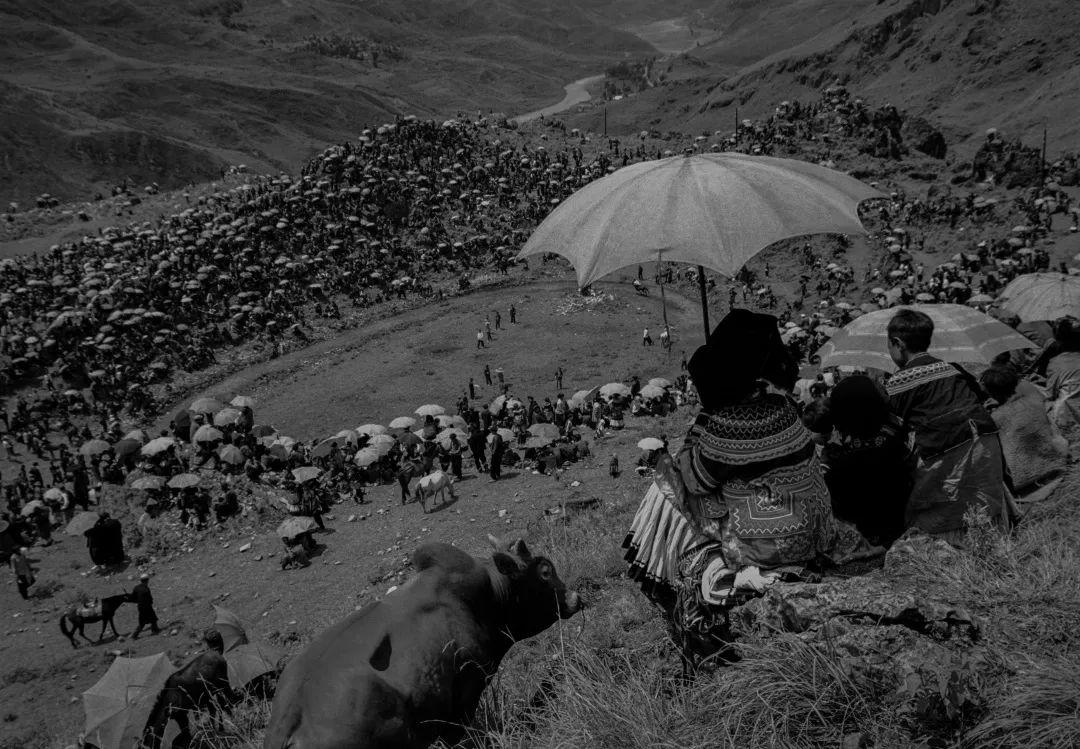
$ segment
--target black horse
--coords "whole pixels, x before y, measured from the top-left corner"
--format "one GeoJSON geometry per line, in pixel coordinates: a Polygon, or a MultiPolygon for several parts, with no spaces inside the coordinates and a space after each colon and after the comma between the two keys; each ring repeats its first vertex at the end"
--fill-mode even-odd
{"type": "Polygon", "coordinates": [[[113,634],[119,637],[114,622],[115,614],[122,604],[136,601],[132,594],[126,593],[101,599],[99,606],[91,610],[81,606],[76,606],[61,616],[59,624],[62,632],[70,640],[73,647],[78,647],[75,635],[77,633],[89,642],[94,642],[84,634],[84,626],[89,623],[102,621],[102,628],[97,643],[102,641],[107,627],[111,627],[113,634]],[[67,625],[68,621],[73,627],[69,630],[67,625]]]}
{"type": "Polygon", "coordinates": [[[180,731],[172,743],[173,749],[185,749],[190,745],[192,737],[189,718],[191,713],[203,711],[211,715],[220,730],[221,726],[221,711],[229,712],[238,698],[229,685],[221,635],[215,630],[209,630],[204,638],[209,649],[196,656],[169,677],[158,697],[144,730],[141,746],[145,749],[160,749],[169,719],[176,721],[180,731]]]}

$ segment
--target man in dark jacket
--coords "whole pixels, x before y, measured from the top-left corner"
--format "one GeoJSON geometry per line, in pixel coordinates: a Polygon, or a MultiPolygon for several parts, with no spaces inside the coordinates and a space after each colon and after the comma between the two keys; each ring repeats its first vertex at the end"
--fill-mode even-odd
{"type": "Polygon", "coordinates": [[[138,618],[138,624],[132,635],[133,639],[138,637],[144,627],[149,626],[152,634],[158,634],[160,630],[156,613],[153,607],[153,597],[148,585],[149,577],[148,573],[141,573],[139,583],[131,590],[137,606],[138,618]]]}
{"type": "Polygon", "coordinates": [[[490,467],[490,477],[492,481],[498,480],[501,475],[501,466],[504,449],[504,441],[501,435],[499,435],[497,427],[493,425],[491,428],[490,446],[491,444],[490,467]]]}

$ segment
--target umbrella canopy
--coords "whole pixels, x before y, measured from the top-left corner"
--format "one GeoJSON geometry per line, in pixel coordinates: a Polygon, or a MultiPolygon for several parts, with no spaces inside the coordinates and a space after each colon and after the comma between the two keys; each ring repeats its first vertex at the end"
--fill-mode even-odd
{"type": "Polygon", "coordinates": [[[422,417],[443,415],[446,411],[442,406],[435,404],[426,404],[418,407],[414,413],[422,417]]]}
{"type": "Polygon", "coordinates": [[[663,441],[657,438],[651,437],[640,439],[636,446],[644,450],[657,450],[663,448],[663,441]]]}
{"type": "Polygon", "coordinates": [[[64,492],[58,487],[53,487],[44,492],[44,499],[50,501],[62,501],[66,498],[64,492]]]}
{"type": "Polygon", "coordinates": [[[224,651],[228,652],[237,646],[249,643],[246,632],[247,628],[240,618],[230,610],[213,604],[215,614],[214,627],[221,635],[223,639],[224,651]]]}
{"type": "Polygon", "coordinates": [[[262,675],[276,671],[281,654],[278,650],[266,644],[248,642],[238,645],[232,649],[227,649],[225,653],[229,683],[234,690],[242,689],[250,682],[262,675]]]}
{"type": "Polygon", "coordinates": [[[298,483],[304,483],[308,481],[316,479],[322,474],[322,470],[313,466],[304,466],[292,470],[293,479],[298,483]]]}
{"type": "Polygon", "coordinates": [[[218,455],[219,459],[226,464],[235,465],[240,465],[244,463],[245,459],[241,449],[233,445],[226,445],[219,449],[218,455]]]}
{"type": "Polygon", "coordinates": [[[285,519],[278,527],[276,532],[279,537],[285,539],[291,539],[303,533],[312,531],[318,527],[316,522],[312,517],[304,516],[293,516],[285,519]]]}
{"type": "Polygon", "coordinates": [[[167,485],[171,488],[180,489],[184,489],[196,486],[200,483],[200,476],[189,473],[183,473],[175,476],[169,480],[167,485]]]}
{"type": "Polygon", "coordinates": [[[47,509],[45,504],[38,500],[32,500],[23,506],[20,513],[23,517],[27,517],[42,509],[47,509]]]}
{"type": "Polygon", "coordinates": [[[650,386],[655,386],[661,388],[666,388],[671,387],[673,383],[671,381],[661,377],[656,377],[649,380],[647,384],[650,386]]]}
{"type": "Polygon", "coordinates": [[[88,457],[102,454],[111,450],[111,445],[106,441],[98,439],[91,439],[85,443],[79,448],[79,452],[83,455],[88,457]]]}
{"type": "MultiPolygon", "coordinates": [[[[926,313],[934,321],[934,332],[928,353],[948,362],[990,364],[996,356],[1007,351],[1038,348],[1035,344],[999,321],[980,311],[963,305],[950,304],[912,305],[908,308],[926,313]]],[[[870,312],[861,316],[847,325],[818,351],[822,367],[844,365],[872,367],[891,372],[897,369],[887,351],[887,325],[899,308],[870,312]]]]}
{"type": "Polygon", "coordinates": [[[174,672],[174,666],[163,652],[152,656],[140,658],[117,657],[102,678],[82,695],[86,719],[84,729],[86,741],[102,749],[127,749],[138,744],[158,695],[166,680],[174,672]]]}
{"type": "Polygon", "coordinates": [[[643,399],[652,399],[663,398],[666,394],[665,388],[649,384],[642,388],[639,392],[643,399]]]}
{"type": "Polygon", "coordinates": [[[538,423],[529,426],[528,430],[531,435],[550,441],[556,440],[560,435],[559,430],[554,424],[546,423],[538,423]]]}
{"type": "Polygon", "coordinates": [[[132,488],[139,490],[156,490],[162,488],[167,483],[164,477],[156,475],[148,475],[139,478],[132,483],[132,488]]]}
{"type": "Polygon", "coordinates": [[[164,452],[176,444],[174,439],[167,437],[159,437],[152,440],[141,448],[141,454],[145,456],[154,456],[164,452]]]}
{"type": "Polygon", "coordinates": [[[141,429],[135,429],[124,435],[124,439],[129,440],[135,440],[142,444],[149,440],[147,433],[141,429]]]}
{"type": "Polygon", "coordinates": [[[230,401],[230,405],[236,408],[254,408],[256,404],[255,399],[249,396],[237,395],[230,401]]]}
{"type": "Polygon", "coordinates": [[[356,427],[355,432],[358,434],[365,434],[369,436],[384,435],[388,433],[387,427],[379,424],[366,424],[356,427]]]}
{"type": "Polygon", "coordinates": [[[582,404],[591,400],[598,391],[599,387],[594,387],[589,389],[576,391],[569,400],[568,403],[572,408],[577,408],[582,404]]]}
{"type": "Polygon", "coordinates": [[[407,416],[394,418],[388,425],[390,429],[411,429],[417,424],[417,420],[415,418],[407,416]]]}
{"type": "MultiPolygon", "coordinates": [[[[500,428],[496,431],[502,438],[505,442],[509,442],[515,439],[515,434],[509,429],[504,428],[500,428]]],[[[492,440],[493,435],[488,434],[487,441],[490,443],[492,440]]]]}
{"type": "Polygon", "coordinates": [[[583,187],[559,206],[537,228],[517,257],[551,252],[567,257],[577,272],[578,285],[583,287],[622,267],[658,259],[697,264],[734,277],[744,263],[766,247],[786,238],[819,233],[865,233],[856,209],[861,201],[885,196],[845,174],[802,161],[729,153],[713,153],[669,158],[630,165],[583,187]]]}
{"type": "Polygon", "coordinates": [[[1014,312],[1025,322],[1038,321],[1052,321],[1067,315],[1080,316],[1080,277],[1057,273],[1033,273],[1019,276],[1009,283],[997,297],[1002,306],[1014,312]]]}
{"type": "Polygon", "coordinates": [[[214,415],[213,422],[215,426],[228,426],[237,423],[241,415],[237,409],[233,408],[223,408],[214,415]]]}
{"type": "Polygon", "coordinates": [[[438,433],[435,439],[442,447],[449,449],[451,435],[456,435],[459,443],[463,448],[466,444],[468,439],[467,433],[456,427],[450,427],[438,433]]]}
{"type": "Polygon", "coordinates": [[[114,451],[117,456],[121,457],[125,457],[139,452],[143,444],[140,440],[126,438],[117,442],[114,446],[114,451]]]}
{"type": "Polygon", "coordinates": [[[616,395],[619,395],[625,397],[629,397],[631,393],[631,388],[625,384],[613,382],[603,385],[599,391],[601,396],[609,399],[616,395]]]}
{"type": "Polygon", "coordinates": [[[80,512],[69,522],[65,528],[65,534],[73,536],[80,536],[84,535],[86,531],[94,527],[97,522],[100,518],[99,514],[95,512],[80,512]]]}
{"type": "Polygon", "coordinates": [[[365,447],[357,452],[354,458],[354,463],[360,467],[367,467],[379,461],[382,455],[379,450],[373,447],[365,447]]]}
{"type": "Polygon", "coordinates": [[[224,434],[218,429],[208,424],[204,424],[195,431],[193,438],[194,442],[210,443],[224,439],[224,434]]]}
{"type": "Polygon", "coordinates": [[[189,410],[198,413],[215,413],[221,410],[225,406],[219,401],[210,397],[204,397],[196,400],[189,406],[189,410]]]}

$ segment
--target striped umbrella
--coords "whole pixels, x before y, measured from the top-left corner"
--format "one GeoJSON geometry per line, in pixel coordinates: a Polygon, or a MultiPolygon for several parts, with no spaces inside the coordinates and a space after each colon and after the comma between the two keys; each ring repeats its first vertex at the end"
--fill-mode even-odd
{"type": "MultiPolygon", "coordinates": [[[[934,322],[934,332],[928,353],[948,362],[990,364],[998,354],[1019,349],[1038,349],[1035,344],[1003,323],[976,309],[956,304],[933,304],[929,305],[911,305],[906,308],[925,312],[934,322]]],[[[845,365],[875,368],[890,372],[896,369],[887,349],[887,325],[900,308],[891,308],[862,315],[837,332],[818,352],[821,367],[845,365]]]]}
{"type": "Polygon", "coordinates": [[[1016,313],[1023,322],[1044,321],[1052,321],[1067,315],[1080,316],[1080,277],[1057,273],[1034,273],[1022,275],[1016,278],[1003,289],[998,298],[1002,306],[1016,313]]]}

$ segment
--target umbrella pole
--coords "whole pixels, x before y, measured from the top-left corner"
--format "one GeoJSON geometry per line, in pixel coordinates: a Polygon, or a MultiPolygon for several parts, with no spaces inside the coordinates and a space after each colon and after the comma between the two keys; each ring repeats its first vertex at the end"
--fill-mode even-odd
{"type": "Polygon", "coordinates": [[[709,316],[705,274],[705,270],[702,265],[698,265],[698,281],[702,310],[702,316],[706,341],[710,332],[709,316]]]}

